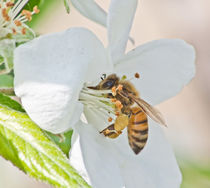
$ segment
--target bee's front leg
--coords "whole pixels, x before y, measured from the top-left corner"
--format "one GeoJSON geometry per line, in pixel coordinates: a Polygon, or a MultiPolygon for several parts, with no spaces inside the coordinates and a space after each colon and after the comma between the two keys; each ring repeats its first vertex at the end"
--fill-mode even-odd
{"type": "Polygon", "coordinates": [[[114,125],[115,124],[112,124],[106,128],[99,133],[104,134],[104,136],[111,138],[117,138],[121,133],[122,135],[122,131],[119,131],[115,130],[114,125]]]}

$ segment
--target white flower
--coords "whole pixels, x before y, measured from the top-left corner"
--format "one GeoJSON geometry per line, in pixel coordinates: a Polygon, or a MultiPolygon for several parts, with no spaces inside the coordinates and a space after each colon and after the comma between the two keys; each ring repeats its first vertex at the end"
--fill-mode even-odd
{"type": "Polygon", "coordinates": [[[29,0],[20,0],[16,1],[12,0],[0,0],[0,57],[2,61],[0,63],[4,63],[5,67],[5,69],[0,71],[2,72],[0,73],[6,73],[10,72],[13,67],[13,52],[16,46],[16,43],[25,42],[34,38],[35,34],[32,29],[28,27],[25,23],[26,22],[31,20],[33,14],[37,14],[39,11],[36,5],[35,7],[34,7],[32,12],[31,12],[27,10],[22,10],[23,8],[29,0]]]}
{"type": "MultiPolygon", "coordinates": [[[[96,91],[91,95],[92,90],[86,88],[87,83],[93,85],[97,83],[103,73],[109,74],[115,73],[119,76],[125,75],[129,78],[133,77],[134,73],[138,72],[141,76],[140,80],[132,80],[135,86],[140,92],[141,98],[153,105],[155,105],[177,94],[193,77],[195,72],[194,61],[194,48],[181,40],[175,39],[164,39],[151,42],[138,47],[125,55],[124,53],[136,7],[137,0],[121,0],[121,4],[117,4],[118,0],[112,0],[108,15],[108,35],[109,43],[108,48],[104,48],[102,44],[95,35],[86,29],[80,28],[73,28],[63,32],[42,36],[17,48],[15,52],[15,65],[14,69],[15,77],[15,92],[21,99],[24,107],[31,118],[35,122],[43,129],[56,133],[60,133],[72,128],[74,129],[73,142],[70,154],[70,162],[93,187],[100,188],[119,188],[123,187],[130,188],[137,188],[141,187],[148,188],[176,188],[180,186],[181,180],[181,175],[172,150],[165,138],[159,125],[152,121],[149,121],[149,138],[145,147],[139,155],[135,155],[129,147],[127,137],[126,131],[116,139],[109,139],[100,134],[99,131],[108,126],[107,119],[112,108],[101,102],[102,98],[98,100],[100,93],[96,91]],[[87,123],[81,122],[80,117],[83,110],[87,123]],[[80,98],[84,99],[82,103],[78,100],[80,98]]],[[[102,99],[110,103],[106,97],[102,99]]]]}
{"type": "Polygon", "coordinates": [[[1,0],[0,3],[0,39],[5,38],[13,38],[17,39],[17,41],[23,42],[24,37],[21,35],[26,35],[26,32],[29,31],[33,34],[34,34],[32,30],[24,23],[32,19],[32,15],[38,13],[39,11],[37,8],[37,6],[34,7],[32,12],[25,10],[21,11],[25,5],[29,0],[19,0],[15,2],[14,0],[1,0]]]}

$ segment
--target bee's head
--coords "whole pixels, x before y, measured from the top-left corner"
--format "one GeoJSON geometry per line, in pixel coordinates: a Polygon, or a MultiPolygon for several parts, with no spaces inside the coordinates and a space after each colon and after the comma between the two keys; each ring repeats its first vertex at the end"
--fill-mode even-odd
{"type": "Polygon", "coordinates": [[[119,81],[119,79],[116,74],[112,74],[102,80],[99,84],[100,89],[104,90],[109,89],[110,89],[115,86],[118,85],[119,81]]]}
{"type": "Polygon", "coordinates": [[[102,81],[96,86],[94,87],[87,87],[91,89],[102,90],[106,90],[110,89],[115,86],[118,85],[119,81],[119,76],[118,78],[116,74],[112,74],[106,77],[105,73],[102,78],[101,76],[102,81]]]}

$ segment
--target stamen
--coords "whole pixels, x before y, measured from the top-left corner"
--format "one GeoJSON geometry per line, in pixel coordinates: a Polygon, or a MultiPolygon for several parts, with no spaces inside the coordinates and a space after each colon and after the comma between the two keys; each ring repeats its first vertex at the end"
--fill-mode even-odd
{"type": "Polygon", "coordinates": [[[41,11],[38,9],[38,6],[34,6],[33,8],[33,12],[36,14],[37,14],[41,11]]]}
{"type": "Polygon", "coordinates": [[[119,84],[117,88],[117,90],[121,91],[123,87],[123,85],[119,84]]]}
{"type": "Polygon", "coordinates": [[[140,78],[140,74],[139,73],[135,73],[135,78],[139,79],[140,78]]]}
{"type": "Polygon", "coordinates": [[[5,8],[2,9],[2,14],[3,18],[7,21],[10,21],[10,18],[7,12],[7,9],[5,8]]]}
{"type": "Polygon", "coordinates": [[[17,27],[22,25],[22,24],[19,20],[15,20],[14,22],[17,27]]]}
{"type": "Polygon", "coordinates": [[[29,22],[30,21],[32,20],[32,13],[31,12],[27,10],[23,10],[21,13],[21,15],[25,16],[29,22]]]}
{"type": "Polygon", "coordinates": [[[16,0],[18,1],[10,0],[0,0],[0,20],[1,26],[0,30],[3,29],[4,29],[5,32],[0,32],[0,38],[3,38],[12,35],[21,34],[25,35],[28,30],[34,34],[35,37],[35,33],[26,25],[24,23],[32,20],[32,15],[37,14],[40,12],[40,11],[37,6],[34,6],[33,11],[31,12],[27,10],[23,10],[22,9],[29,0],[16,0]]]}
{"type": "Polygon", "coordinates": [[[7,2],[6,5],[8,7],[13,7],[15,4],[12,2],[7,2]]]}
{"type": "Polygon", "coordinates": [[[117,100],[116,98],[112,98],[111,100],[114,104],[117,100]]]}
{"type": "Polygon", "coordinates": [[[112,122],[113,119],[110,117],[108,118],[108,122],[112,122]]]}
{"type": "Polygon", "coordinates": [[[115,96],[116,96],[117,92],[116,94],[116,87],[114,87],[116,86],[112,87],[112,95],[115,96]]]}
{"type": "Polygon", "coordinates": [[[13,34],[16,35],[17,33],[18,32],[14,29],[16,28],[12,28],[13,34]]]}
{"type": "Polygon", "coordinates": [[[114,114],[117,116],[121,115],[120,114],[120,112],[118,111],[114,114]]]}
{"type": "Polygon", "coordinates": [[[122,80],[126,80],[127,78],[126,74],[125,76],[124,74],[121,79],[122,80]]]}
{"type": "Polygon", "coordinates": [[[21,31],[24,36],[26,33],[26,28],[23,27],[21,31]]]}
{"type": "Polygon", "coordinates": [[[123,107],[122,103],[118,100],[117,100],[115,104],[115,105],[117,108],[117,109],[121,110],[123,107]]]}

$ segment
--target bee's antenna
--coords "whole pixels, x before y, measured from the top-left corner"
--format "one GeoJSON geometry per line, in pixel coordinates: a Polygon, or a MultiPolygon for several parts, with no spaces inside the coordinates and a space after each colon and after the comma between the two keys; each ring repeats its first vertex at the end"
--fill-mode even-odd
{"type": "Polygon", "coordinates": [[[102,74],[101,80],[103,81],[106,77],[106,74],[102,74]]]}

